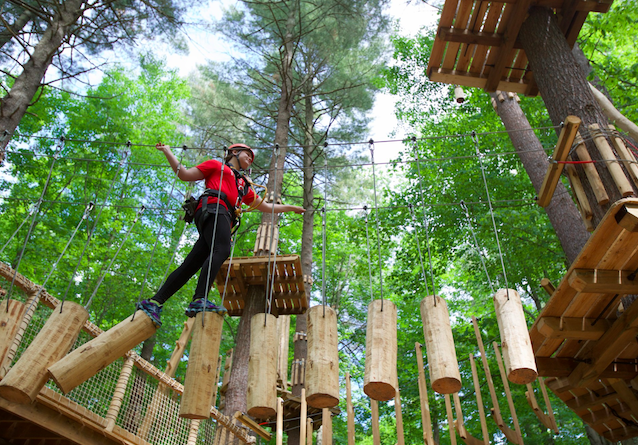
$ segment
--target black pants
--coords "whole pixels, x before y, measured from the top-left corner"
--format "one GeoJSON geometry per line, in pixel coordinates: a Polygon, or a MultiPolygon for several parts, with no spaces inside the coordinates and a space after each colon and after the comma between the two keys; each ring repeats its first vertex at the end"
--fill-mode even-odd
{"type": "Polygon", "coordinates": [[[218,214],[211,213],[202,221],[202,210],[198,211],[195,216],[195,222],[198,228],[199,236],[191,251],[180,266],[169,275],[166,281],[152,299],[163,305],[167,300],[186,284],[191,277],[201,269],[193,300],[204,297],[206,293],[207,273],[209,269],[209,262],[211,250],[213,246],[212,262],[208,281],[211,286],[224,261],[229,257],[231,249],[231,219],[227,209],[220,208],[218,214]],[[213,241],[213,233],[216,219],[218,221],[215,231],[215,238],[213,241]]]}

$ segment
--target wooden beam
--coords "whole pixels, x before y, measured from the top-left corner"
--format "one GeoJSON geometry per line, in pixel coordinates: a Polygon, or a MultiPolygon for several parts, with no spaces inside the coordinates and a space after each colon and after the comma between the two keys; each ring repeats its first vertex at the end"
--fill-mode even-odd
{"type": "Polygon", "coordinates": [[[631,280],[628,278],[632,275],[634,271],[603,270],[604,269],[573,269],[568,278],[569,285],[573,288],[582,293],[598,293],[619,294],[623,295],[628,294],[638,294],[638,280],[631,280]]]}
{"type": "Polygon", "coordinates": [[[542,377],[538,379],[543,397],[548,413],[547,415],[552,423],[552,429],[555,433],[559,433],[559,431],[555,418],[551,403],[548,394],[545,383],[542,377]]]}
{"type": "Polygon", "coordinates": [[[625,403],[629,405],[632,412],[638,415],[638,401],[632,388],[630,388],[624,380],[618,379],[607,379],[611,385],[621,397],[625,403]]]}
{"type": "Polygon", "coordinates": [[[416,341],[415,346],[418,369],[418,383],[423,433],[424,445],[433,445],[434,443],[429,404],[427,386],[424,370],[422,345],[416,341]]]}
{"type": "Polygon", "coordinates": [[[514,428],[516,433],[517,443],[521,445],[524,445],[519,423],[508,381],[498,344],[494,340],[493,345],[495,353],[497,362],[501,376],[502,381],[511,415],[514,424],[514,428]]]}
{"type": "Polygon", "coordinates": [[[467,430],[464,425],[464,420],[461,407],[460,399],[458,393],[453,393],[454,406],[457,418],[454,423],[454,426],[462,440],[465,444],[470,445],[484,445],[484,442],[472,436],[467,430]]]}
{"type": "Polygon", "coordinates": [[[533,0],[519,0],[514,4],[514,8],[506,27],[503,37],[503,43],[500,47],[496,48],[497,54],[496,62],[489,75],[485,88],[486,91],[493,92],[499,89],[499,85],[509,57],[518,36],[519,30],[527,15],[527,11],[533,0]]]}
{"type": "MultiPolygon", "coordinates": [[[[544,377],[551,377],[564,378],[569,376],[581,362],[570,357],[536,357],[536,362],[539,376],[544,377]]],[[[635,364],[631,363],[613,363],[603,370],[599,376],[601,378],[614,378],[630,380],[638,376],[638,370],[635,364]]],[[[553,388],[558,388],[555,384],[553,388]]]]}
{"type": "Polygon", "coordinates": [[[571,115],[566,117],[563,127],[560,134],[554,151],[553,158],[554,162],[550,164],[544,178],[538,197],[537,204],[543,208],[547,207],[550,203],[561,174],[573,143],[582,120],[576,116],[571,115]]]}
{"type": "Polygon", "coordinates": [[[538,331],[547,338],[559,338],[581,340],[598,340],[612,324],[608,321],[603,319],[598,320],[594,319],[563,317],[540,317],[537,321],[536,326],[538,331]]]}
{"type": "Polygon", "coordinates": [[[542,278],[540,282],[541,287],[547,292],[550,297],[552,296],[555,290],[555,287],[548,278],[542,278]]]}
{"type": "Polygon", "coordinates": [[[527,390],[525,394],[528,403],[538,418],[541,422],[547,429],[554,430],[555,426],[550,417],[543,412],[538,404],[534,393],[534,389],[531,383],[527,383],[527,390]]]}
{"type": "MultiPolygon", "coordinates": [[[[430,72],[429,77],[431,81],[477,88],[485,89],[487,84],[487,78],[464,72],[434,67],[430,72]]],[[[520,93],[521,94],[525,94],[528,86],[526,82],[511,82],[499,80],[497,89],[501,91],[520,93]]]]}
{"type": "Polygon", "coordinates": [[[638,207],[634,204],[626,204],[616,213],[615,218],[617,222],[621,227],[630,232],[638,232],[638,207]]]}
{"type": "Polygon", "coordinates": [[[451,445],[457,445],[456,439],[455,420],[454,422],[452,411],[450,396],[449,394],[444,394],[444,397],[446,409],[451,445]]]}
{"type": "Polygon", "coordinates": [[[253,431],[258,435],[267,441],[270,441],[272,437],[272,434],[264,429],[257,423],[249,417],[239,411],[236,411],[233,417],[235,419],[253,431]]]}
{"type": "Polygon", "coordinates": [[[496,33],[489,33],[473,31],[466,29],[462,29],[450,27],[440,27],[437,32],[437,37],[444,41],[469,44],[476,44],[488,46],[501,46],[503,39],[501,35],[496,33]]]}

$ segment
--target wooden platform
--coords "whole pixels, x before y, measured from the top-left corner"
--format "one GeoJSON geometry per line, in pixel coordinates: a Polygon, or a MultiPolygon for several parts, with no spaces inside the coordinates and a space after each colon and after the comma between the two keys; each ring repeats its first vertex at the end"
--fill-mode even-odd
{"type": "Polygon", "coordinates": [[[508,0],[502,1],[446,0],[441,16],[427,71],[427,75],[432,81],[481,88],[491,92],[498,90],[518,93],[535,96],[538,92],[526,55],[517,39],[520,28],[526,17],[528,8],[535,5],[554,8],[560,18],[560,26],[571,48],[575,41],[589,12],[606,12],[614,0],[508,0]]]}
{"type": "Polygon", "coordinates": [[[624,308],[618,308],[623,296],[638,293],[638,198],[626,198],[614,204],[591,237],[555,291],[530,330],[530,334],[540,376],[547,377],[547,385],[579,416],[607,439],[615,442],[638,435],[638,308],[638,303],[633,303],[624,308]]]}
{"type": "MultiPolygon", "coordinates": [[[[256,285],[265,286],[267,280],[269,263],[271,268],[271,278],[274,274],[273,307],[273,313],[283,315],[304,313],[308,307],[308,297],[306,293],[306,284],[308,284],[308,278],[304,279],[301,267],[301,262],[298,255],[278,255],[275,262],[275,256],[267,257],[237,257],[233,258],[224,301],[224,305],[231,316],[241,316],[244,305],[244,299],[249,285],[256,285]]],[[[229,261],[226,261],[222,266],[216,278],[215,283],[220,294],[224,294],[224,286],[229,267],[229,261]]]]}

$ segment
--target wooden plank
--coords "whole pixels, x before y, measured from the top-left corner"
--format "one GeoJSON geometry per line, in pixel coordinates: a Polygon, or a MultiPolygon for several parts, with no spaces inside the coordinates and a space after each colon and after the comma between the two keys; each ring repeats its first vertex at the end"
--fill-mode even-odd
{"type": "Polygon", "coordinates": [[[509,82],[519,82],[523,80],[526,73],[527,73],[526,68],[528,65],[528,60],[526,55],[524,51],[520,49],[517,54],[514,64],[512,65],[512,69],[508,78],[509,82]]]}
{"type": "Polygon", "coordinates": [[[481,386],[479,382],[478,374],[476,365],[473,354],[469,354],[470,361],[473,378],[473,382],[481,426],[483,441],[484,445],[489,445],[489,436],[481,392],[481,386]]]}
{"type": "Polygon", "coordinates": [[[461,406],[460,399],[457,393],[453,393],[454,406],[457,418],[454,422],[454,428],[458,431],[459,435],[464,443],[468,445],[484,445],[484,441],[478,439],[472,436],[467,430],[464,425],[464,421],[461,406]]]}
{"type": "MultiPolygon", "coordinates": [[[[498,24],[500,16],[504,6],[504,3],[492,3],[489,4],[489,11],[483,25],[482,32],[488,34],[494,33],[498,24]]],[[[477,45],[469,70],[469,72],[480,78],[486,61],[486,56],[490,47],[486,45],[477,45]]]]}
{"type": "Polygon", "coordinates": [[[529,383],[526,385],[528,390],[524,393],[529,404],[533,411],[544,426],[548,429],[553,429],[553,425],[554,426],[549,418],[540,408],[536,400],[534,393],[534,387],[529,383]]]}
{"type": "Polygon", "coordinates": [[[539,378],[539,382],[541,390],[546,407],[548,411],[548,416],[552,424],[551,428],[555,433],[559,433],[559,431],[554,415],[551,403],[549,399],[546,387],[543,378],[539,378]]]}
{"type": "MultiPolygon", "coordinates": [[[[473,32],[480,32],[484,18],[489,6],[490,2],[479,0],[475,7],[471,18],[468,24],[468,31],[470,27],[473,32]]],[[[463,43],[459,51],[459,56],[456,68],[457,71],[466,72],[469,64],[476,50],[476,45],[463,43]]]]}
{"type": "Polygon", "coordinates": [[[554,162],[549,165],[541,187],[537,204],[543,208],[548,206],[550,202],[565,164],[562,162],[566,161],[582,120],[576,116],[566,116],[565,122],[558,139],[552,158],[554,162]]]}
{"type": "MultiPolygon", "coordinates": [[[[441,66],[442,59],[447,43],[439,39],[435,39],[431,53],[427,71],[428,75],[433,69],[441,66]]],[[[439,21],[439,27],[451,27],[455,16],[459,0],[447,0],[444,4],[439,21]]]]}
{"type": "Polygon", "coordinates": [[[234,415],[233,418],[240,422],[247,427],[253,431],[258,435],[267,441],[270,441],[272,437],[272,434],[263,428],[256,422],[252,419],[241,412],[237,411],[234,415]]]}
{"type": "MultiPolygon", "coordinates": [[[[460,0],[460,4],[455,18],[453,27],[457,29],[465,29],[472,10],[473,0],[460,0]]],[[[460,44],[453,42],[448,43],[441,67],[445,69],[453,69],[456,64],[457,54],[460,47],[460,44]]]]}
{"type": "Polygon", "coordinates": [[[452,411],[451,403],[449,394],[444,394],[445,405],[449,430],[450,440],[451,445],[457,445],[456,439],[455,422],[453,418],[452,411]]]}
{"type": "Polygon", "coordinates": [[[626,205],[616,213],[615,217],[618,224],[626,230],[630,232],[638,232],[638,206],[632,205],[626,205]]]}
{"type": "Polygon", "coordinates": [[[538,331],[547,338],[559,338],[585,340],[598,340],[609,327],[611,323],[605,320],[588,319],[584,318],[546,317],[539,317],[537,327],[538,331]]]}
{"type": "Polygon", "coordinates": [[[604,293],[625,295],[638,293],[638,281],[634,281],[628,277],[632,276],[635,271],[627,271],[591,269],[573,269],[567,278],[571,287],[582,293],[604,293]]]}
{"type": "Polygon", "coordinates": [[[496,356],[496,358],[499,369],[509,408],[517,438],[520,445],[523,445],[523,440],[521,431],[513,400],[503,362],[497,342],[493,342],[493,346],[496,356]]]}
{"type": "MultiPolygon", "coordinates": [[[[536,362],[539,376],[546,377],[568,377],[575,369],[580,362],[572,357],[537,357],[536,362]]],[[[603,370],[600,374],[599,378],[615,378],[619,379],[630,380],[638,375],[638,370],[635,364],[631,363],[613,363],[603,370]]]]}
{"type": "Polygon", "coordinates": [[[627,384],[624,380],[618,379],[608,379],[608,381],[614,389],[618,393],[625,403],[629,405],[632,412],[638,414],[638,400],[634,392],[627,384]]]}
{"type": "MultiPolygon", "coordinates": [[[[476,74],[440,68],[436,68],[431,73],[429,77],[431,81],[477,88],[486,89],[487,79],[483,77],[477,77],[476,74]]],[[[513,83],[505,81],[499,81],[497,88],[499,90],[524,94],[527,88],[524,83],[513,83]]]]}
{"type": "Polygon", "coordinates": [[[416,341],[415,346],[418,370],[418,383],[423,433],[424,444],[428,445],[432,445],[434,444],[432,427],[429,404],[427,387],[424,370],[422,345],[416,341]]]}
{"type": "Polygon", "coordinates": [[[499,34],[493,32],[471,31],[471,30],[448,27],[439,27],[437,33],[437,37],[442,40],[447,42],[458,43],[491,46],[502,46],[503,37],[499,34]]]}
{"type": "Polygon", "coordinates": [[[520,0],[514,4],[513,10],[507,22],[503,37],[504,43],[499,47],[491,49],[496,51],[496,60],[494,66],[489,74],[487,83],[485,87],[486,91],[491,92],[496,91],[506,67],[507,62],[513,49],[514,44],[521,26],[526,17],[528,8],[533,0],[520,0]]]}

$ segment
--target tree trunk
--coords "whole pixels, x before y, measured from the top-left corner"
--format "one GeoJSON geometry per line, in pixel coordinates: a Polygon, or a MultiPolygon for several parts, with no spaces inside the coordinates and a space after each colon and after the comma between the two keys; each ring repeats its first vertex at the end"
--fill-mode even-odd
{"type": "MultiPolygon", "coordinates": [[[[314,185],[314,158],[315,148],[313,132],[314,126],[314,112],[311,94],[305,94],[305,134],[303,148],[304,154],[303,159],[304,169],[303,206],[306,210],[303,216],[303,230],[302,235],[301,258],[302,269],[304,276],[312,277],[314,214],[314,203],[313,199],[314,185]]],[[[295,336],[293,366],[307,359],[307,339],[295,336]]],[[[296,333],[305,333],[307,329],[307,318],[305,313],[296,316],[296,333]]],[[[300,429],[292,429],[288,435],[288,445],[300,445],[304,439],[299,437],[300,429]]],[[[304,384],[301,378],[292,388],[292,394],[299,397],[304,384]]],[[[307,295],[310,296],[310,289],[307,289],[307,295]]]]}
{"type": "MultiPolygon", "coordinates": [[[[494,92],[489,94],[496,102],[496,109],[527,172],[537,193],[539,193],[548,167],[548,162],[541,143],[533,132],[527,119],[514,97],[510,98],[506,93],[501,96],[505,98],[502,103],[494,92]]],[[[559,181],[551,201],[545,210],[556,233],[569,262],[573,262],[581,251],[589,236],[578,210],[562,182],[559,181]]]]}
{"type": "MultiPolygon", "coordinates": [[[[550,8],[534,6],[530,8],[528,17],[521,27],[519,37],[533,70],[535,79],[553,124],[558,125],[569,115],[578,116],[582,122],[580,132],[585,140],[587,149],[592,160],[599,161],[603,158],[589,137],[588,126],[597,123],[601,129],[607,129],[608,121],[589,88],[587,81],[558,25],[554,12],[550,8]]],[[[608,203],[599,205],[581,166],[577,164],[576,168],[589,200],[593,214],[592,222],[595,227],[601,220],[611,205],[622,197],[612,178],[606,163],[597,161],[594,165],[610,198],[608,203]]],[[[573,159],[578,160],[577,155],[573,153],[573,159]]]]}
{"type": "Polygon", "coordinates": [[[233,355],[231,372],[225,397],[225,404],[224,413],[228,416],[233,416],[236,411],[247,412],[246,392],[248,380],[248,363],[250,351],[251,331],[250,326],[252,317],[256,314],[265,312],[265,290],[264,286],[254,286],[249,286],[247,294],[245,297],[245,306],[238,326],[236,338],[236,345],[233,351],[233,355]]]}
{"type": "Polygon", "coordinates": [[[31,56],[24,66],[22,73],[17,77],[13,86],[7,95],[3,97],[0,107],[0,133],[8,132],[8,136],[0,144],[0,163],[4,160],[5,148],[39,87],[47,69],[51,63],[53,58],[67,35],[71,26],[76,22],[83,12],[82,6],[85,0],[69,0],[61,3],[58,11],[35,48],[31,56]]]}

